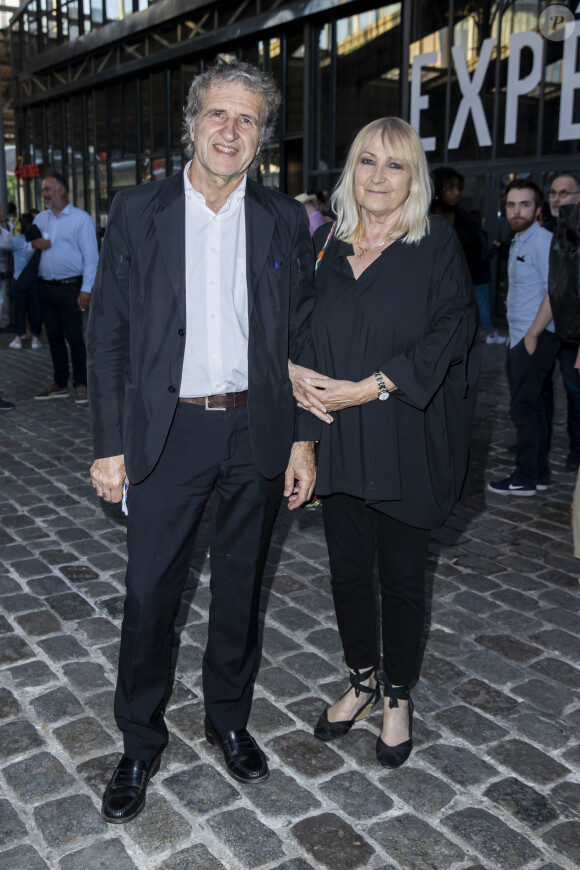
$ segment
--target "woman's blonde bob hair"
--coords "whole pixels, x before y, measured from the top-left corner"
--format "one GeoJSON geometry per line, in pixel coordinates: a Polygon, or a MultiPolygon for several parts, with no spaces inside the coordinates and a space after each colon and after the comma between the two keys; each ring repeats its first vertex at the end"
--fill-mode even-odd
{"type": "Polygon", "coordinates": [[[390,236],[392,240],[401,239],[406,243],[418,243],[429,230],[428,211],[432,194],[431,182],[425,153],[418,135],[408,123],[397,117],[385,117],[369,123],[358,132],[350,148],[343,171],[331,197],[331,204],[337,216],[336,237],[353,244],[361,238],[361,209],[355,197],[354,177],[356,168],[369,142],[377,133],[381,134],[383,143],[394,159],[408,167],[411,173],[411,182],[409,194],[403,206],[400,218],[390,236]]]}

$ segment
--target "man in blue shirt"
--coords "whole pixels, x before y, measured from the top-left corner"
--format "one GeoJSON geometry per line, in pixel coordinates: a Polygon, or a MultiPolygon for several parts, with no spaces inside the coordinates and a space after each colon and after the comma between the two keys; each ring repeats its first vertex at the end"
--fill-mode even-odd
{"type": "Polygon", "coordinates": [[[87,403],[86,349],[83,333],[82,312],[88,308],[98,262],[98,249],[94,222],[86,212],[71,205],[68,200],[68,183],[64,177],[55,173],[43,178],[41,192],[47,208],[37,216],[34,222],[42,233],[42,237],[30,243],[33,248],[42,251],[39,268],[38,289],[47,336],[50,347],[54,370],[53,383],[34,397],[43,400],[68,397],[69,363],[67,342],[70,349],[75,400],[79,404],[87,403]]]}
{"type": "Polygon", "coordinates": [[[510,228],[515,234],[510,251],[508,267],[509,288],[507,299],[507,316],[509,331],[506,371],[510,393],[510,415],[516,428],[517,438],[515,469],[506,479],[488,484],[488,490],[500,494],[532,496],[539,490],[546,490],[551,479],[548,461],[548,429],[542,394],[542,385],[554,362],[560,343],[555,335],[548,293],[548,277],[551,234],[537,223],[543,203],[543,194],[535,182],[519,178],[511,181],[506,190],[506,215],[510,228]]]}

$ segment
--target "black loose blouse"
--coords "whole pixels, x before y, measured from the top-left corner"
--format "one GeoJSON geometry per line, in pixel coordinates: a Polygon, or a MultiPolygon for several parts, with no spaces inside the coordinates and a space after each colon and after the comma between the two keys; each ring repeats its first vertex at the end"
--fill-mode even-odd
{"type": "MultiPolygon", "coordinates": [[[[395,241],[355,280],[347,257],[353,254],[352,245],[331,238],[316,271],[316,293],[312,322],[318,370],[332,378],[359,381],[380,370],[398,387],[388,399],[333,412],[334,423],[321,426],[316,493],[323,495],[340,492],[363,498],[369,504],[388,515],[419,528],[435,528],[443,522],[460,495],[467,472],[470,434],[479,366],[476,310],[469,273],[456,233],[448,220],[432,215],[429,233],[416,245],[395,241]]],[[[321,227],[314,236],[315,252],[322,250],[330,227],[321,227]]]]}

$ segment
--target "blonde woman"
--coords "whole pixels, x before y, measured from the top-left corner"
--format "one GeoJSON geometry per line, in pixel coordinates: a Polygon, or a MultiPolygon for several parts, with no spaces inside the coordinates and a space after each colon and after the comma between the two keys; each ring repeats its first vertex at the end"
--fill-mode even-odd
{"type": "Polygon", "coordinates": [[[430,529],[440,525],[456,503],[465,480],[478,367],[477,316],[468,269],[454,229],[446,219],[427,215],[432,192],[425,154],[414,129],[398,118],[384,118],[368,124],[356,136],[332,199],[337,224],[319,229],[314,237],[317,259],[315,308],[311,319],[319,373],[291,367],[297,401],[325,422],[321,425],[316,492],[322,496],[324,522],[330,558],[331,585],[350,683],[342,697],[321,714],[314,735],[325,742],[344,736],[356,721],[370,715],[384,685],[383,724],[377,743],[377,759],[385,767],[397,767],[407,759],[412,749],[412,704],[408,686],[416,677],[425,610],[425,572],[430,529]],[[377,631],[379,618],[372,574],[378,556],[382,632],[377,631]],[[382,671],[377,673],[381,651],[376,637],[382,633],[382,671]]]}

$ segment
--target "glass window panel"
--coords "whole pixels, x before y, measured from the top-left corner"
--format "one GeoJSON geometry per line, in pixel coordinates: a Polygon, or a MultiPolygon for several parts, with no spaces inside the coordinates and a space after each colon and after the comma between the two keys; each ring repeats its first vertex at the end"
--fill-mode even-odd
{"type": "Polygon", "coordinates": [[[337,21],[336,30],[336,91],[338,96],[336,137],[337,147],[336,158],[339,164],[343,162],[355,131],[374,119],[399,113],[400,44],[401,24],[401,3],[394,3],[380,8],[378,17],[371,21],[368,16],[354,15],[337,21]]]}
{"type": "Polygon", "coordinates": [[[136,159],[126,159],[121,161],[111,161],[111,177],[112,189],[115,191],[128,188],[134,186],[136,181],[136,159]]]}
{"type": "Polygon", "coordinates": [[[152,181],[158,181],[163,179],[167,177],[166,167],[166,161],[165,157],[158,156],[153,159],[152,166],[152,181]]]}
{"type": "Polygon", "coordinates": [[[173,149],[179,149],[181,145],[183,114],[183,106],[186,98],[182,92],[182,87],[181,70],[178,68],[170,70],[170,113],[169,120],[171,133],[170,140],[170,147],[173,149]]]}
{"type": "Polygon", "coordinates": [[[150,153],[151,149],[150,108],[150,88],[149,75],[140,79],[141,99],[140,112],[141,110],[141,153],[150,153]]]}
{"type": "Polygon", "coordinates": [[[117,159],[121,156],[122,150],[124,120],[122,106],[122,95],[121,84],[117,83],[109,88],[109,108],[108,112],[109,128],[109,136],[110,152],[109,157],[112,159],[117,159]]]}
{"type": "Polygon", "coordinates": [[[304,92],[304,45],[301,35],[287,37],[287,69],[286,76],[287,86],[285,104],[285,133],[291,133],[302,132],[303,126],[304,92]]]}
{"type": "Polygon", "coordinates": [[[133,156],[136,152],[136,128],[137,116],[136,118],[135,80],[126,80],[123,84],[123,106],[124,128],[124,143],[123,152],[124,156],[133,156]]]}
{"type": "Polygon", "coordinates": [[[98,24],[103,24],[103,0],[90,0],[90,11],[92,22],[98,24]]]}
{"type": "Polygon", "coordinates": [[[167,104],[165,89],[165,72],[156,72],[151,75],[151,99],[152,121],[152,134],[153,140],[151,146],[151,150],[159,151],[164,149],[166,144],[167,128],[166,114],[167,104]]]}
{"type": "Polygon", "coordinates": [[[267,187],[279,189],[281,169],[280,164],[280,149],[278,145],[268,145],[263,148],[261,158],[259,169],[259,177],[262,184],[267,187]]]}
{"type": "Polygon", "coordinates": [[[107,125],[106,94],[105,89],[100,89],[95,91],[94,96],[94,136],[95,150],[98,160],[105,161],[107,158],[107,125]]]}
{"type": "Polygon", "coordinates": [[[437,162],[442,160],[445,146],[446,126],[446,101],[447,71],[450,60],[448,40],[447,4],[429,3],[424,1],[409,4],[411,17],[409,56],[409,74],[411,86],[411,122],[423,140],[429,140],[426,144],[429,158],[437,162]],[[413,93],[416,100],[424,101],[425,107],[419,112],[416,108],[414,115],[413,93]],[[415,60],[416,66],[414,73],[412,68],[415,60]]]}

